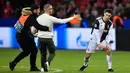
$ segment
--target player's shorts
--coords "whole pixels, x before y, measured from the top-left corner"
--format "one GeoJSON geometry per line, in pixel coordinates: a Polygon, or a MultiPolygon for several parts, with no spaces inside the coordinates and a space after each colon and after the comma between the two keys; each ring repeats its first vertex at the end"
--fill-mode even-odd
{"type": "Polygon", "coordinates": [[[106,47],[106,43],[105,40],[101,42],[102,47],[103,48],[99,49],[97,47],[98,46],[95,40],[90,40],[87,47],[86,52],[87,53],[95,53],[96,50],[98,49],[98,50],[102,50],[106,47]]]}

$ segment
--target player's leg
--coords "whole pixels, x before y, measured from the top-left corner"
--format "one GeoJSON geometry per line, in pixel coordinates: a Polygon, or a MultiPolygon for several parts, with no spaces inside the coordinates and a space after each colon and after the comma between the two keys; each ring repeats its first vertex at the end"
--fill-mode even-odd
{"type": "Polygon", "coordinates": [[[45,65],[46,61],[47,52],[46,43],[47,42],[45,38],[38,38],[39,47],[41,56],[41,68],[42,66],[41,71],[43,71],[47,72],[48,71],[47,68],[46,63],[45,65]]]}
{"type": "Polygon", "coordinates": [[[30,52],[28,52],[22,51],[13,61],[9,63],[9,67],[11,70],[12,71],[13,71],[17,63],[24,58],[29,55],[30,52]]]}
{"type": "Polygon", "coordinates": [[[55,56],[55,49],[56,49],[53,41],[51,37],[49,40],[48,38],[48,42],[47,47],[50,54],[48,58],[46,63],[49,70],[49,64],[50,66],[51,62],[55,56]]]}
{"type": "MultiPolygon", "coordinates": [[[[12,71],[13,71],[17,63],[24,58],[30,54],[30,52],[28,46],[25,42],[25,39],[23,39],[17,38],[17,41],[21,47],[23,51],[11,62],[9,63],[9,67],[11,70],[12,71]]],[[[26,42],[27,42],[27,41],[26,40],[26,42]]]]}
{"type": "Polygon", "coordinates": [[[55,48],[56,50],[54,43],[52,39],[50,39],[49,38],[48,42],[47,46],[48,44],[48,49],[50,54],[48,58],[48,59],[49,65],[50,63],[53,59],[55,55],[55,48]]]}
{"type": "Polygon", "coordinates": [[[30,71],[40,71],[36,66],[36,62],[37,54],[38,50],[34,41],[33,39],[32,41],[30,41],[31,54],[30,55],[30,62],[31,68],[30,66],[30,71]]]}
{"type": "Polygon", "coordinates": [[[110,47],[107,47],[104,49],[107,55],[106,54],[106,59],[108,63],[108,71],[110,72],[114,72],[114,70],[112,68],[112,53],[110,47]]]}
{"type": "Polygon", "coordinates": [[[79,71],[83,71],[88,65],[88,64],[91,54],[95,52],[97,45],[95,41],[91,40],[90,39],[88,46],[87,47],[86,54],[84,60],[84,64],[83,65],[79,70],[79,71]]]}
{"type": "Polygon", "coordinates": [[[86,53],[85,57],[84,58],[84,63],[79,70],[79,71],[83,71],[88,65],[89,60],[92,53],[86,53]]]}

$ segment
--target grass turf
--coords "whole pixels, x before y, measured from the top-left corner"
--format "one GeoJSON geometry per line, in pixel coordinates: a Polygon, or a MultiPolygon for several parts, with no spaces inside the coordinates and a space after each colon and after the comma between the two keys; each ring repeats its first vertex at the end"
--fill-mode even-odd
{"type": "MultiPolygon", "coordinates": [[[[50,67],[50,71],[46,73],[79,73],[78,71],[79,69],[83,64],[84,58],[83,60],[85,53],[85,51],[81,50],[80,51],[76,50],[57,50],[56,53],[56,55],[52,62],[50,67]]],[[[10,71],[9,67],[8,66],[9,62],[13,60],[21,51],[20,50],[12,49],[0,49],[0,73],[42,73],[40,72],[29,72],[30,67],[29,66],[29,56],[25,58],[19,62],[14,70],[15,71],[10,71]]],[[[105,52],[101,51],[98,51],[92,55],[90,60],[88,68],[86,68],[83,72],[79,72],[82,73],[108,73],[107,69],[107,65],[105,52]]],[[[113,69],[117,70],[113,73],[130,73],[130,52],[119,51],[115,51],[114,50],[112,59],[113,61],[113,69]]],[[[37,58],[37,66],[40,70],[40,53],[38,53],[37,58]]]]}

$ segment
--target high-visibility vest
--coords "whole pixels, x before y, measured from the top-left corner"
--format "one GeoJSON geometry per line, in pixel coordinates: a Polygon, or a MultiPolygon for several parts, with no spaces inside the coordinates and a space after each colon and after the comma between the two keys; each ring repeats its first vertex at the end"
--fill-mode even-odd
{"type": "Polygon", "coordinates": [[[121,24],[122,26],[123,24],[123,19],[122,21],[121,17],[117,16],[114,16],[113,19],[113,23],[116,28],[117,23],[116,25],[116,21],[118,18],[121,24]]]}
{"type": "Polygon", "coordinates": [[[15,24],[14,26],[17,31],[17,32],[21,33],[22,30],[24,26],[25,21],[26,21],[29,16],[30,15],[24,15],[22,14],[19,19],[15,24]]]}
{"type": "Polygon", "coordinates": [[[82,18],[80,16],[79,18],[75,18],[69,22],[73,25],[82,23],[81,22],[82,18]]]}
{"type": "Polygon", "coordinates": [[[19,19],[19,21],[22,25],[23,27],[25,22],[26,21],[29,16],[30,15],[24,15],[22,14],[19,19]]]}

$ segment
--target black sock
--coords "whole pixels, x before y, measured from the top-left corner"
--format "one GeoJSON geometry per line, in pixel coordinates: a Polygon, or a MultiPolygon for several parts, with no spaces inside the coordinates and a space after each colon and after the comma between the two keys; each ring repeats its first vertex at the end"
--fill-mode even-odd
{"type": "Polygon", "coordinates": [[[53,59],[55,55],[56,54],[50,54],[48,58],[49,66],[50,64],[50,63],[53,59]]]}

